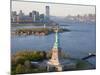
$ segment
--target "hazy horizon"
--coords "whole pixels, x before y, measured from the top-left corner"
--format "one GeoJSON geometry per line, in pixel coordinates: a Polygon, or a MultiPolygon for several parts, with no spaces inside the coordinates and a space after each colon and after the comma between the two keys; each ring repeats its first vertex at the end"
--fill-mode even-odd
{"type": "Polygon", "coordinates": [[[26,15],[30,13],[28,12],[34,11],[32,10],[38,11],[41,15],[42,13],[45,14],[45,6],[50,6],[50,15],[53,16],[66,16],[70,15],[74,16],[78,14],[80,15],[91,14],[95,14],[95,6],[91,6],[79,5],[73,5],[69,4],[71,5],[67,4],[59,4],[51,3],[53,4],[49,3],[44,3],[36,2],[32,1],[34,2],[22,1],[12,1],[12,11],[17,11],[18,14],[21,9],[26,15]]]}

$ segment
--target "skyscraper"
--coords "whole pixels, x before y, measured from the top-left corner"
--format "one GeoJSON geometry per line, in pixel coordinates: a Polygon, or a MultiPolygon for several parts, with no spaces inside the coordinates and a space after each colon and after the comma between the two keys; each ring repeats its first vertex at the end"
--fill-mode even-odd
{"type": "Polygon", "coordinates": [[[50,19],[50,10],[49,6],[46,6],[46,21],[48,22],[50,19]]]}

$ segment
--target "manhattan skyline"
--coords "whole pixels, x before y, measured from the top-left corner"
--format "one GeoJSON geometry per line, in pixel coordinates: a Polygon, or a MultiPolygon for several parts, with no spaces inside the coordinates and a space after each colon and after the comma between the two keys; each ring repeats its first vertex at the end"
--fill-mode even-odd
{"type": "Polygon", "coordinates": [[[26,15],[28,15],[29,12],[35,10],[40,12],[40,14],[46,13],[45,12],[45,6],[50,6],[50,15],[53,16],[66,16],[71,15],[75,16],[79,14],[81,15],[90,14],[95,14],[95,6],[89,6],[81,5],[83,6],[79,5],[63,4],[47,3],[40,3],[42,2],[38,3],[37,2],[33,2],[23,1],[25,2],[19,1],[12,1],[12,11],[17,11],[18,14],[21,9],[25,14],[26,15]]]}

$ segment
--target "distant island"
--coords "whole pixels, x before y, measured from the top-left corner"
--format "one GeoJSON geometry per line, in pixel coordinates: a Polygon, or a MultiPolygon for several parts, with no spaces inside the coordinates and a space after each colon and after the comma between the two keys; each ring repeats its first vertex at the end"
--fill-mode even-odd
{"type": "MultiPolygon", "coordinates": [[[[40,36],[47,35],[53,33],[54,33],[55,29],[56,28],[23,28],[21,29],[17,29],[14,34],[17,35],[33,35],[40,36]]],[[[70,31],[69,29],[61,28],[59,28],[59,32],[63,32],[70,31]]]]}

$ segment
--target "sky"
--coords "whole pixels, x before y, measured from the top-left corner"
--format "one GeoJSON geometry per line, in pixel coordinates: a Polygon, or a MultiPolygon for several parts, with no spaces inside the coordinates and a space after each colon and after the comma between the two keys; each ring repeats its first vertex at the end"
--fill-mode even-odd
{"type": "Polygon", "coordinates": [[[38,11],[41,15],[42,13],[45,14],[45,6],[49,6],[50,8],[50,15],[55,16],[62,16],[73,15],[73,16],[78,14],[82,15],[87,14],[95,14],[95,6],[89,6],[85,5],[87,6],[83,5],[78,5],[64,4],[49,3],[32,2],[24,1],[12,1],[12,7],[11,5],[12,11],[17,11],[18,14],[21,9],[25,14],[30,14],[28,13],[34,10],[38,11]]]}

